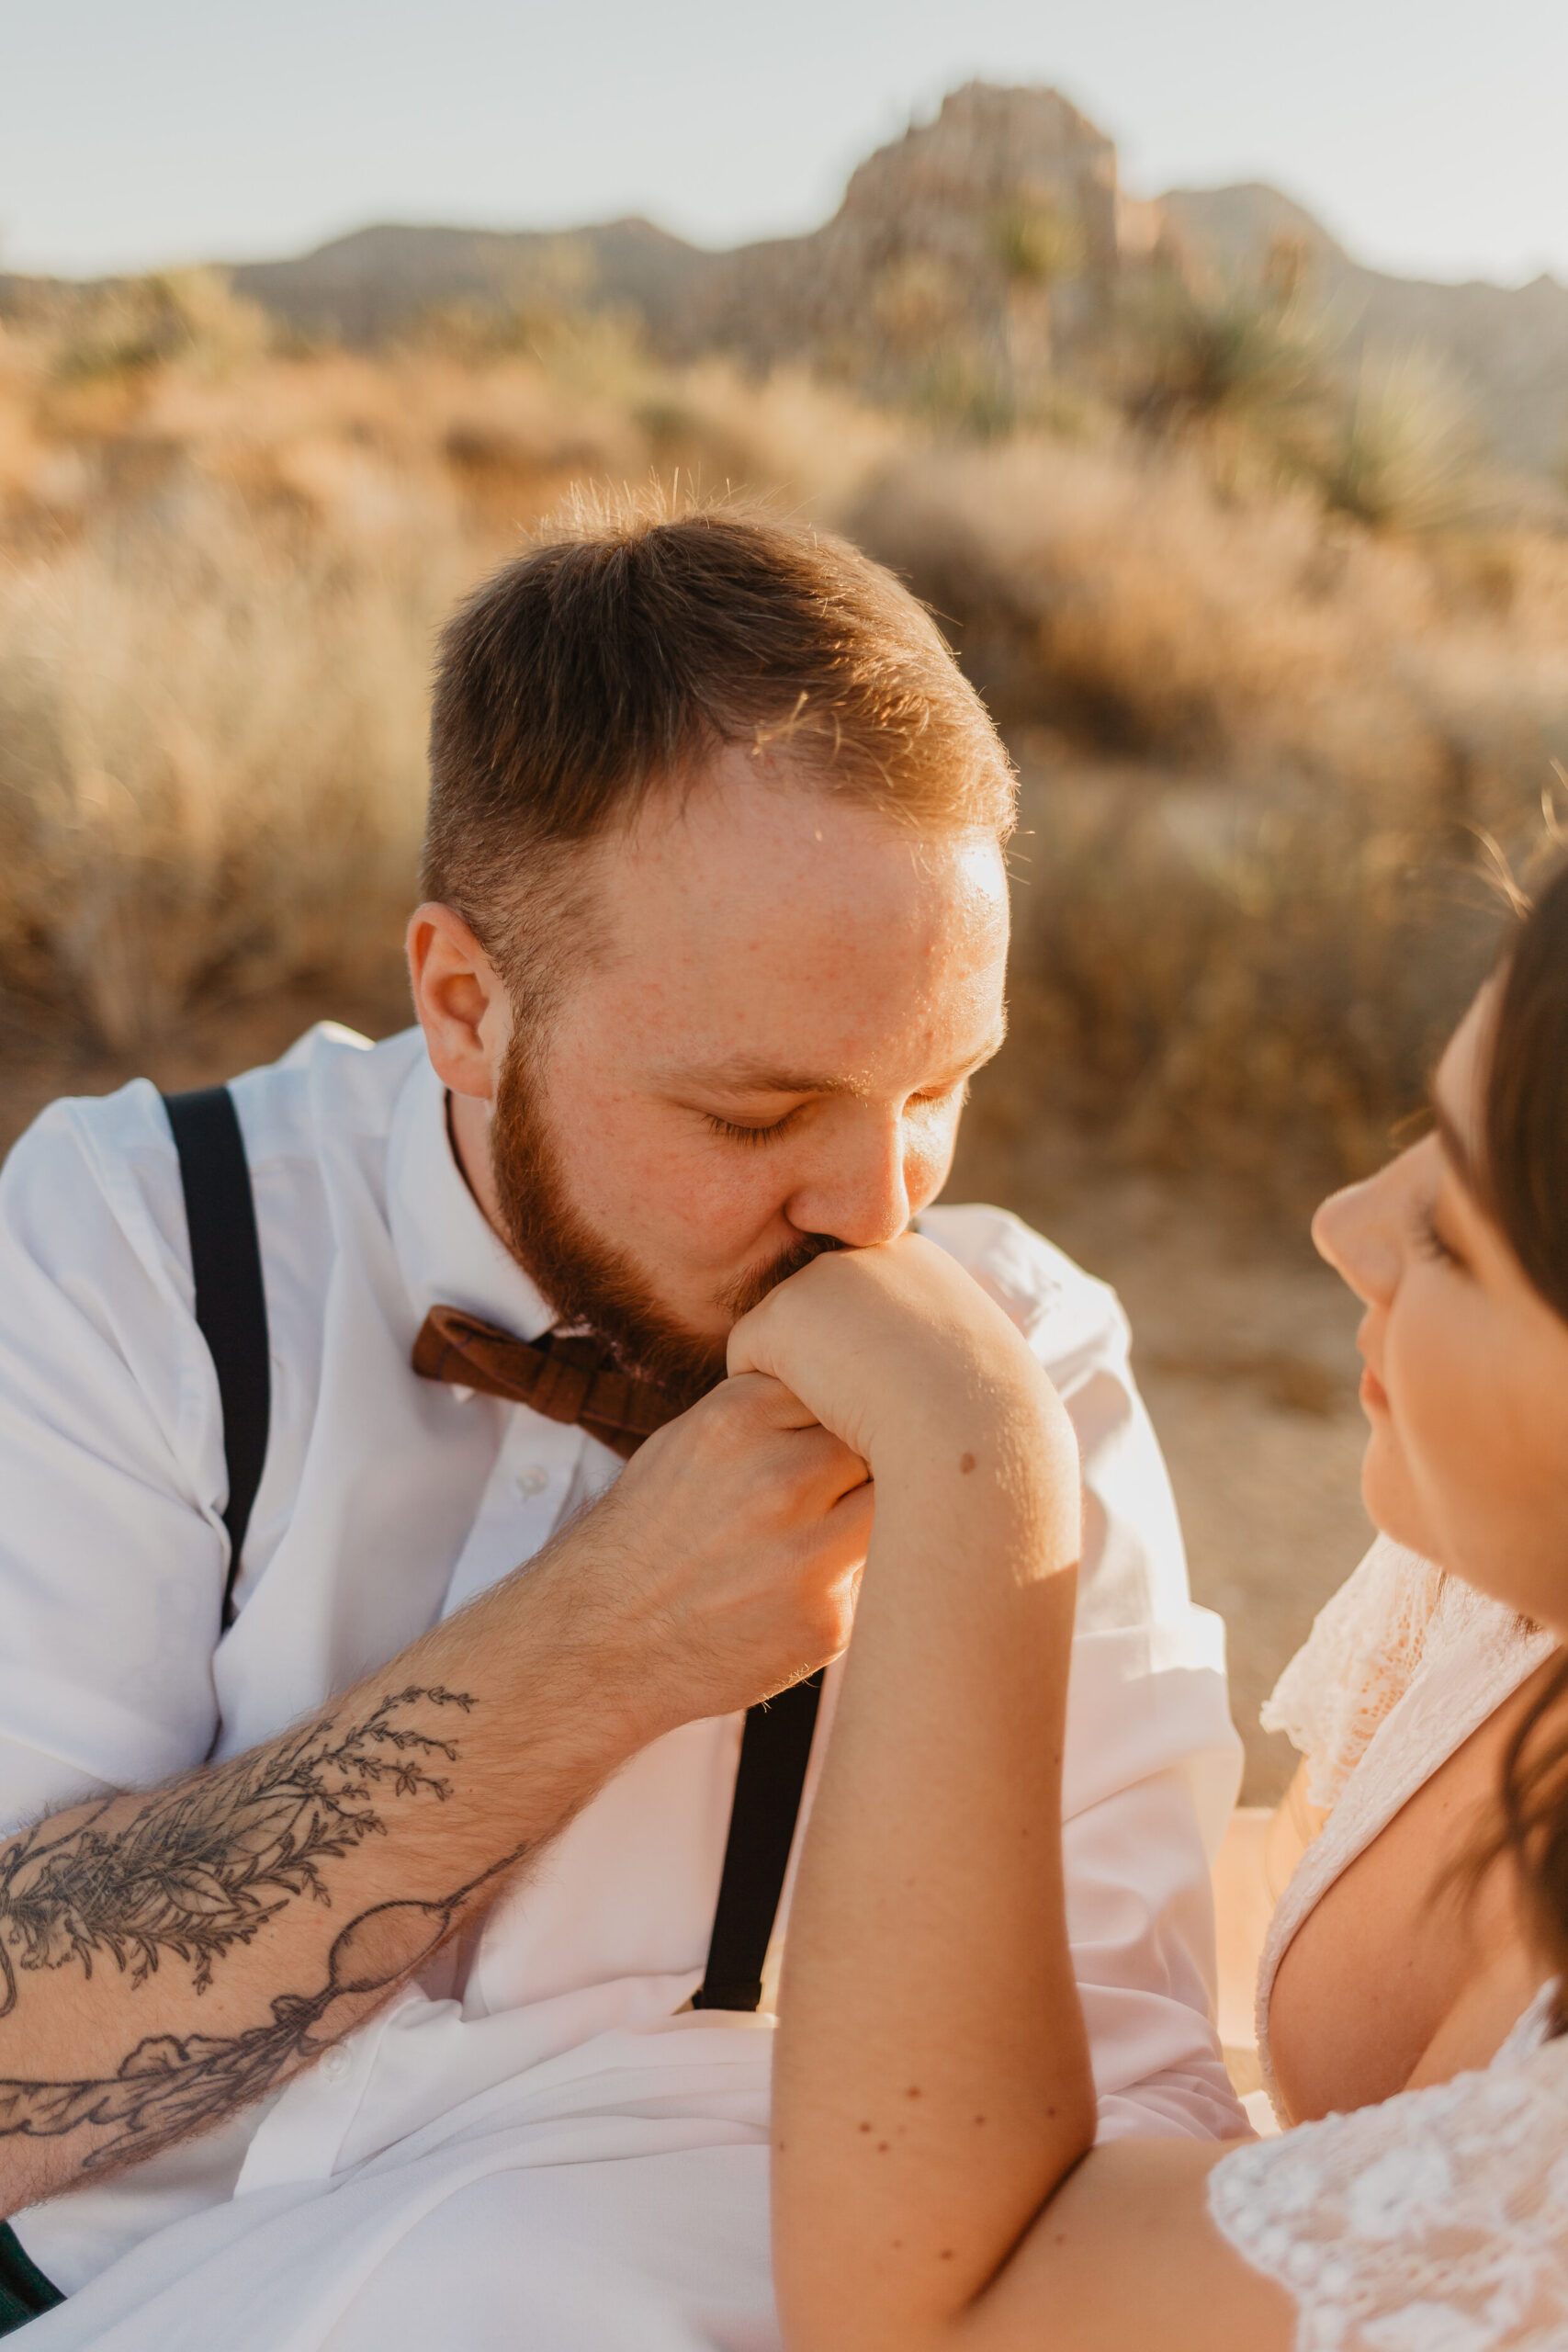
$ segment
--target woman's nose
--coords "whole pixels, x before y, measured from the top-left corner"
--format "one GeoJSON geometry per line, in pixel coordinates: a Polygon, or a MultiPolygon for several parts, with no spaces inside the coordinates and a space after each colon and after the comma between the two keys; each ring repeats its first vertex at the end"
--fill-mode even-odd
{"type": "Polygon", "coordinates": [[[1316,1250],[1367,1305],[1387,1305],[1397,1283],[1402,1261],[1398,1240],[1397,1206],[1390,1182],[1393,1170],[1384,1170],[1379,1176],[1337,1191],[1321,1204],[1313,1220],[1312,1236],[1316,1250]]]}

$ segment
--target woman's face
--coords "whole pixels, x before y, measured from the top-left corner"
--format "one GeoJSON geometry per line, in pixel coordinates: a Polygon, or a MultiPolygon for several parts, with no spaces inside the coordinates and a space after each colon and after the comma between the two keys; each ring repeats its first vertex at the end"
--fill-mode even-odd
{"type": "Polygon", "coordinates": [[[1370,1180],[1331,1196],[1314,1218],[1314,1241],[1367,1306],[1358,1340],[1366,1366],[1360,1391],[1371,1430],[1363,1465],[1363,1497],[1373,1522],[1392,1538],[1568,1638],[1568,1325],[1534,1292],[1502,1236],[1480,1210],[1464,1173],[1481,1162],[1483,1076],[1495,987],[1484,988],[1450,1045],[1434,1083],[1437,1129],[1370,1180]]]}

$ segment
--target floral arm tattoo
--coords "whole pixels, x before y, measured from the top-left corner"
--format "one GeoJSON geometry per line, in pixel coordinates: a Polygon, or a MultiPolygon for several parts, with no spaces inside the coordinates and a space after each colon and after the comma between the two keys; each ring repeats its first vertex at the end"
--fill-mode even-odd
{"type": "MultiPolygon", "coordinates": [[[[153,1792],[131,1821],[107,1833],[99,1826],[111,1800],[61,1823],[46,1820],[0,1852],[0,2018],[17,2007],[20,1973],[109,1962],[139,1987],[169,1954],[188,1964],[197,1995],[211,1984],[216,1964],[297,1897],[331,1905],[322,1866],[386,1830],[385,1800],[452,1793],[436,1763],[457,1761],[457,1742],[412,1727],[408,1712],[418,1705],[468,1713],[474,1698],[436,1686],[392,1692],[349,1726],[316,1722],[193,1782],[153,1792]]],[[[115,2136],[84,2158],[84,2172],[141,2159],[211,2125],[263,2094],[364,2017],[366,1997],[395,1985],[439,1947],[473,1894],[523,1859],[522,1847],[435,1901],[390,1900],[369,1907],[344,1926],[329,1951],[324,1981],[312,1991],[275,1996],[271,2022],[229,2036],[155,2034],[138,2042],[110,2077],[65,2081],[0,2080],[0,2136],[55,2137],[85,2124],[115,2127],[115,2136]]]]}
{"type": "Polygon", "coordinates": [[[229,2037],[157,2035],[141,2041],[111,2077],[73,2081],[0,2081],[0,2136],[57,2137],[86,2123],[118,2127],[117,2136],[83,2158],[84,2173],[139,2161],[211,2126],[264,2094],[297,2065],[308,2064],[363,2015],[363,1997],[396,1984],[438,1948],[468,1900],[485,1883],[515,1865],[527,1849],[522,1846],[462,1887],[434,1902],[391,1901],[365,1910],[343,1930],[330,1949],[325,1982],[313,1994],[277,1996],[271,2004],[273,2022],[229,2037]],[[339,2001],[345,2005],[335,2020],[331,2012],[339,2001]]]}

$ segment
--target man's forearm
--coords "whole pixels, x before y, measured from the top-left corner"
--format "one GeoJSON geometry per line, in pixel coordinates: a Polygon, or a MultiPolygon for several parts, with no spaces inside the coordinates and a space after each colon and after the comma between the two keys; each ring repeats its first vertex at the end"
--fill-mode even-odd
{"type": "Polygon", "coordinates": [[[637,1679],[572,1600],[577,1535],[418,1642],[309,1721],[243,1756],[158,1789],[73,1806],[0,1846],[0,2209],[8,2212],[209,2129],[286,2079],[369,2016],[559,1830],[629,1755],[663,1726],[638,1714],[637,1679]]]}

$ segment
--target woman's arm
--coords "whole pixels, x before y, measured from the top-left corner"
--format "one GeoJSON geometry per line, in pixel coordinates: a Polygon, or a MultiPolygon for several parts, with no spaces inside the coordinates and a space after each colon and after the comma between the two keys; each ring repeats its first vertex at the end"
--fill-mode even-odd
{"type": "Polygon", "coordinates": [[[1060,1855],[1060,1769],[1077,1544],[1077,1481],[1070,1428],[1037,1363],[999,1311],[941,1253],[913,1239],[883,1250],[825,1257],[774,1294],[735,1334],[731,1367],[772,1372],[872,1464],[876,1521],[853,1644],[793,1910],[775,2075],[775,2230],[781,2308],[791,2352],[943,2352],[951,2345],[1175,2347],[1169,2292],[1192,2272],[1203,2352],[1287,2344],[1289,2305],[1223,2245],[1202,2220],[1203,2176],[1218,2149],[1133,2142],[1084,2160],[1095,2129],[1092,2085],[1065,1929],[1060,1855]]]}

